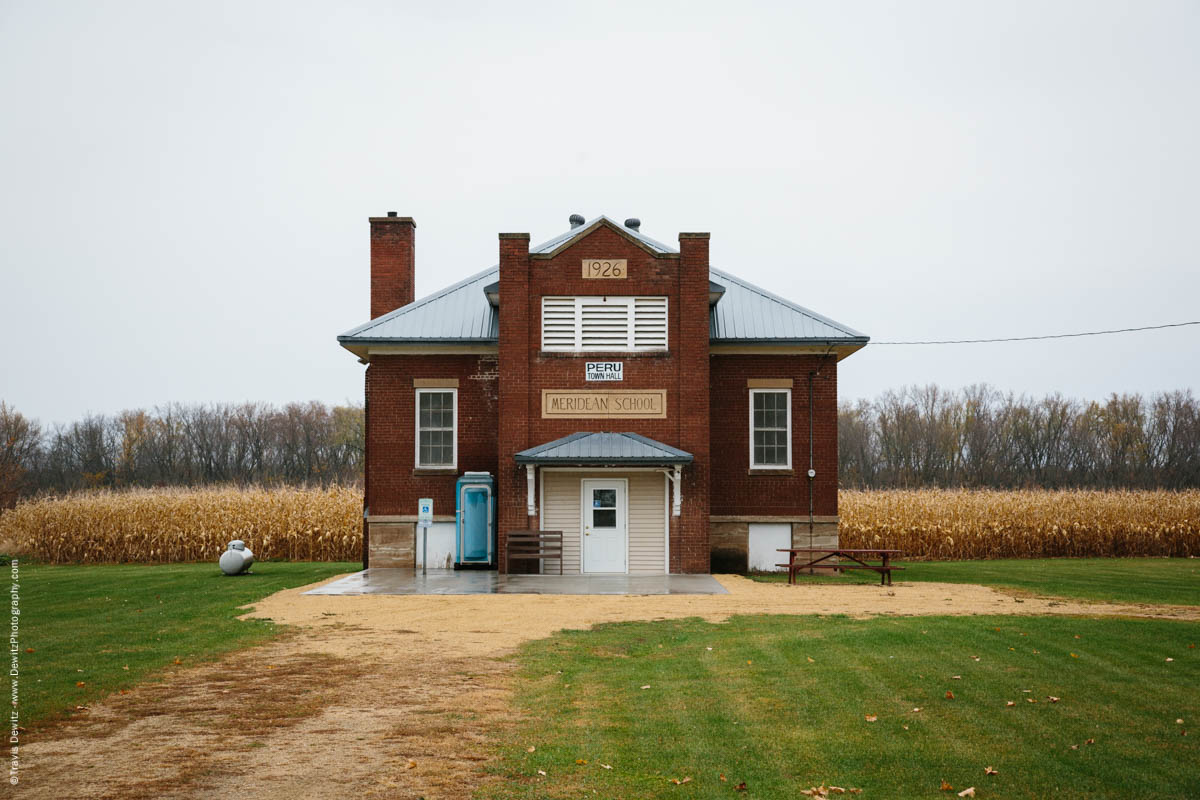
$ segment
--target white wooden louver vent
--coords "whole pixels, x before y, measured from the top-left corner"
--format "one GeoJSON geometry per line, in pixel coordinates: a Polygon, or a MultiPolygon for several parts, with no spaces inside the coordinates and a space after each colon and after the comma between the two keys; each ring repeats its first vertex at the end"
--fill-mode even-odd
{"type": "Polygon", "coordinates": [[[542,303],[542,349],[548,351],[667,350],[667,297],[604,297],[544,297],[542,303]]]}

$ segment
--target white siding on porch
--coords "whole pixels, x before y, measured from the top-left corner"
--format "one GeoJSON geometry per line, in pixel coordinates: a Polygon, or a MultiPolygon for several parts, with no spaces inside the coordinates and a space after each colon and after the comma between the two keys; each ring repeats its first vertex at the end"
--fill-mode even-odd
{"type": "MultiPolygon", "coordinates": [[[[628,480],[628,574],[661,574],[665,573],[666,477],[659,472],[622,472],[618,471],[572,472],[539,471],[538,476],[543,483],[541,529],[546,530],[562,530],[564,537],[563,573],[580,573],[580,557],[581,481],[590,478],[606,479],[623,478],[628,480]]],[[[544,569],[554,573],[557,565],[547,560],[544,569]]]]}

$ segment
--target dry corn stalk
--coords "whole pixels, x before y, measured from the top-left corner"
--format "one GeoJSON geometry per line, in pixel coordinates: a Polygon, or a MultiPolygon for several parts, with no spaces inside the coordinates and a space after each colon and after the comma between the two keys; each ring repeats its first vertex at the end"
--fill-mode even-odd
{"type": "Polygon", "coordinates": [[[1200,491],[992,490],[921,490],[847,491],[839,492],[840,542],[843,547],[889,547],[903,550],[905,558],[934,560],[1055,557],[1200,556],[1200,491]]]}
{"type": "Polygon", "coordinates": [[[54,563],[179,562],[216,560],[231,539],[243,539],[259,559],[350,561],[361,560],[362,495],[359,489],[336,487],[326,489],[180,488],[82,492],[24,502],[0,516],[0,545],[54,563]]]}

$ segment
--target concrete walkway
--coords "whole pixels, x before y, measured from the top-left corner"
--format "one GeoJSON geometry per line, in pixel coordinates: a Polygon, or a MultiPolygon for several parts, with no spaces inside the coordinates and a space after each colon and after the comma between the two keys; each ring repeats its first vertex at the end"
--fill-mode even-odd
{"type": "Polygon", "coordinates": [[[430,569],[426,574],[414,569],[378,568],[358,572],[306,592],[312,595],[358,595],[367,594],[402,595],[546,594],[571,595],[660,595],[683,594],[727,594],[726,588],[709,574],[643,575],[502,575],[495,571],[430,569]]]}

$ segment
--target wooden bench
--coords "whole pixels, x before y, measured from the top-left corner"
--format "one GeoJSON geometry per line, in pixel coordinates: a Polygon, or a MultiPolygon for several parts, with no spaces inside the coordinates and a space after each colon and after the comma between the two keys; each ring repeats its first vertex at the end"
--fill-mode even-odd
{"type": "Polygon", "coordinates": [[[559,566],[559,574],[563,575],[563,531],[546,531],[521,530],[508,532],[506,546],[507,571],[511,573],[512,560],[530,560],[557,559],[559,566]]]}
{"type": "Polygon", "coordinates": [[[842,570],[855,569],[864,569],[876,571],[881,575],[881,585],[892,585],[891,571],[905,569],[890,564],[892,556],[899,555],[902,551],[893,549],[847,549],[825,548],[779,548],[778,552],[786,552],[790,555],[788,562],[775,565],[788,568],[788,584],[794,584],[797,572],[815,567],[833,568],[842,570]],[[846,564],[828,562],[834,558],[844,558],[854,563],[846,564]],[[797,561],[797,554],[807,554],[808,560],[801,563],[797,561]],[[878,564],[867,563],[866,558],[878,558],[882,562],[878,564]]]}

